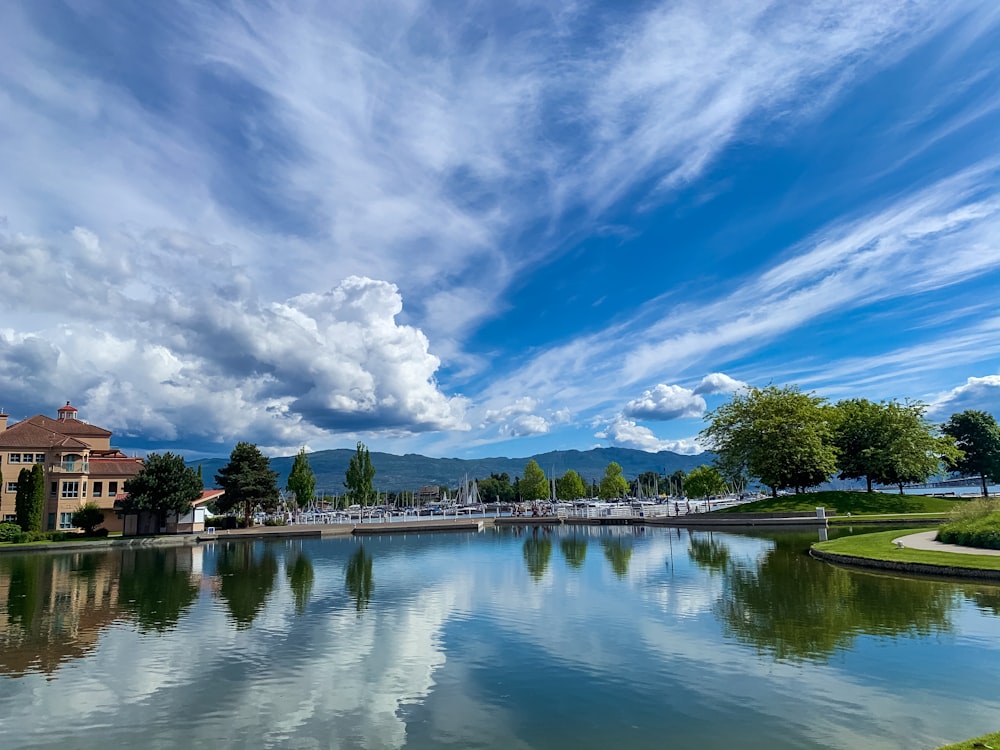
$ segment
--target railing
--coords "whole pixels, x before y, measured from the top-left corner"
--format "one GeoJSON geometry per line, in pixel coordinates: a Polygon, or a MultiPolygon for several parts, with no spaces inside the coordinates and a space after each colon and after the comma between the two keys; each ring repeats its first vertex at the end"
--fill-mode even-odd
{"type": "Polygon", "coordinates": [[[50,471],[54,473],[89,473],[89,461],[85,460],[77,460],[75,461],[65,461],[54,463],[49,466],[50,471]]]}

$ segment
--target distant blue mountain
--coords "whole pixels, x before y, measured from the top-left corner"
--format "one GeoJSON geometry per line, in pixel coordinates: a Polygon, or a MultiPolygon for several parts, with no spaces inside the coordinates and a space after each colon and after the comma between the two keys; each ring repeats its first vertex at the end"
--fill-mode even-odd
{"type": "MultiPolygon", "coordinates": [[[[534,459],[548,476],[560,476],[570,469],[577,471],[586,482],[601,479],[609,462],[616,462],[622,466],[625,477],[631,479],[647,471],[670,474],[679,469],[687,472],[700,465],[710,463],[714,457],[711,453],[689,456],[666,451],[655,453],[623,448],[596,448],[588,451],[554,451],[523,458],[494,457],[478,459],[432,458],[416,454],[398,455],[374,452],[370,456],[376,470],[375,487],[381,491],[417,490],[426,485],[458,486],[467,476],[470,480],[488,477],[492,473],[507,473],[512,480],[522,475],[528,459],[534,459]]],[[[337,449],[316,452],[308,455],[310,464],[317,479],[317,493],[339,494],[343,492],[345,472],[355,449],[337,449]]],[[[201,465],[206,487],[214,486],[214,475],[229,459],[205,459],[188,463],[193,466],[201,465]]],[[[279,473],[279,487],[284,487],[295,456],[271,458],[271,467],[279,473]]]]}

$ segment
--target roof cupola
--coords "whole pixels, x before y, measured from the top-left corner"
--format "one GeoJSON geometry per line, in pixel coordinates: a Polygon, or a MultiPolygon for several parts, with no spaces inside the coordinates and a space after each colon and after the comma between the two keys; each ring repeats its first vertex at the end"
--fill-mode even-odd
{"type": "Polygon", "coordinates": [[[58,421],[64,421],[68,419],[77,419],[78,412],[76,408],[71,405],[69,401],[67,401],[65,406],[58,409],[58,421]]]}

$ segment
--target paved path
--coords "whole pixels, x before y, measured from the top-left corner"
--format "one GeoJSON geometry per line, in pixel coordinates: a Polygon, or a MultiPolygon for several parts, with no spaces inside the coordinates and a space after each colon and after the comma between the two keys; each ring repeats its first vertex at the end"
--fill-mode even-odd
{"type": "Polygon", "coordinates": [[[931,551],[937,551],[962,554],[989,555],[1000,556],[1000,550],[976,548],[944,543],[936,541],[937,530],[930,530],[903,536],[893,540],[893,543],[900,543],[907,548],[931,551]]]}

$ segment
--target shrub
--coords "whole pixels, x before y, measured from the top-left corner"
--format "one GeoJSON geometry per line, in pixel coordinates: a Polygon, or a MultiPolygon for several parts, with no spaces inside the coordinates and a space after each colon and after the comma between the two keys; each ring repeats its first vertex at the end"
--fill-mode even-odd
{"type": "Polygon", "coordinates": [[[269,518],[264,521],[264,526],[285,526],[287,521],[283,518],[269,518]]]}
{"type": "Polygon", "coordinates": [[[966,546],[990,549],[1000,549],[1000,512],[994,512],[987,515],[970,514],[948,524],[940,529],[937,537],[939,541],[966,546]]]}
{"type": "Polygon", "coordinates": [[[23,533],[19,525],[15,523],[0,523],[0,542],[13,542],[23,533]]]}
{"type": "Polygon", "coordinates": [[[72,524],[77,527],[82,528],[86,534],[91,535],[95,527],[99,526],[104,520],[105,516],[103,511],[93,502],[87,502],[79,507],[73,514],[71,520],[72,524]]]}

